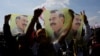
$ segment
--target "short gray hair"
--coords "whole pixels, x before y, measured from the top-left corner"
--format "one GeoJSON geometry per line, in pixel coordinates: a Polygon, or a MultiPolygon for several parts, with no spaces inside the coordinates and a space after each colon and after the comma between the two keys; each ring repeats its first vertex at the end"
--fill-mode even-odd
{"type": "Polygon", "coordinates": [[[26,17],[29,17],[26,15],[22,15],[18,16],[17,15],[16,19],[20,19],[21,16],[26,17]]]}
{"type": "Polygon", "coordinates": [[[61,17],[65,18],[64,14],[61,12],[57,10],[51,10],[50,13],[54,13],[58,12],[59,16],[60,17],[61,17]]]}

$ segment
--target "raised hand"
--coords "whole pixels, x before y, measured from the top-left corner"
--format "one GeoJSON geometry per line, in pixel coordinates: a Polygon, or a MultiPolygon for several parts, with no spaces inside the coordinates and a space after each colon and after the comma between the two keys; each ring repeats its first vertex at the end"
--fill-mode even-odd
{"type": "Polygon", "coordinates": [[[86,15],[84,9],[83,11],[79,13],[82,15],[83,15],[85,25],[86,24],[88,24],[87,16],[86,15]]]}
{"type": "Polygon", "coordinates": [[[5,16],[5,21],[4,19],[5,23],[8,23],[10,19],[11,15],[12,14],[9,14],[5,16]]]}
{"type": "Polygon", "coordinates": [[[88,24],[87,16],[86,15],[84,10],[83,10],[84,22],[86,24],[88,24]]]}
{"type": "Polygon", "coordinates": [[[43,11],[41,8],[39,8],[34,11],[34,15],[35,17],[39,17],[43,11]]]}
{"type": "Polygon", "coordinates": [[[35,22],[38,21],[38,17],[42,14],[43,10],[39,8],[35,10],[34,13],[33,19],[35,22]]]}

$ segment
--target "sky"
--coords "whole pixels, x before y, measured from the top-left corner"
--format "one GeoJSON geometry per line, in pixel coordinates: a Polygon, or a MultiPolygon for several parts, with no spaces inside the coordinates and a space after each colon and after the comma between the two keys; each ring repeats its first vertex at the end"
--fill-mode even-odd
{"type": "Polygon", "coordinates": [[[15,14],[13,13],[20,14],[33,15],[33,10],[39,7],[41,7],[45,6],[47,8],[54,6],[52,7],[56,8],[60,8],[64,7],[73,9],[76,13],[80,13],[80,11],[85,10],[86,14],[88,18],[89,22],[90,25],[99,24],[100,22],[100,0],[0,0],[0,31],[2,31],[2,29],[4,22],[4,16],[8,14],[15,14]],[[55,6],[52,5],[59,5],[55,7],[55,6]]]}

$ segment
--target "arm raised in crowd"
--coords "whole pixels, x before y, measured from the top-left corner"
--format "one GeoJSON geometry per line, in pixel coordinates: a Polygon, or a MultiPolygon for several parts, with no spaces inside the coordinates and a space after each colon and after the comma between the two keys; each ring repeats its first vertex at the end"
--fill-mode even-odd
{"type": "Polygon", "coordinates": [[[87,40],[88,41],[92,33],[91,29],[90,28],[89,21],[88,23],[87,17],[85,13],[85,11],[81,12],[82,15],[83,13],[84,23],[86,27],[86,31],[85,40],[87,40]]]}
{"type": "Polygon", "coordinates": [[[34,11],[34,15],[32,19],[31,18],[31,23],[30,23],[26,33],[26,36],[31,36],[32,32],[35,31],[34,28],[35,23],[38,21],[38,17],[41,15],[42,11],[42,9],[37,9],[34,11]]]}
{"type": "Polygon", "coordinates": [[[11,15],[9,14],[10,15],[6,15],[5,17],[3,29],[4,35],[6,38],[11,37],[12,37],[11,30],[10,29],[9,22],[11,15]]]}

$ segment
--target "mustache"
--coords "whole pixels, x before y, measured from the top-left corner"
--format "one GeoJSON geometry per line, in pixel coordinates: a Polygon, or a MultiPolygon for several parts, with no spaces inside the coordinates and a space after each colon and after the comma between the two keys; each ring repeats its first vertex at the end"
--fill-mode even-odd
{"type": "Polygon", "coordinates": [[[22,24],[25,26],[27,26],[27,24],[22,24]]]}
{"type": "Polygon", "coordinates": [[[81,25],[81,23],[76,23],[76,25],[81,25]]]}
{"type": "Polygon", "coordinates": [[[55,25],[57,24],[55,23],[50,23],[50,26],[55,25]]]}

